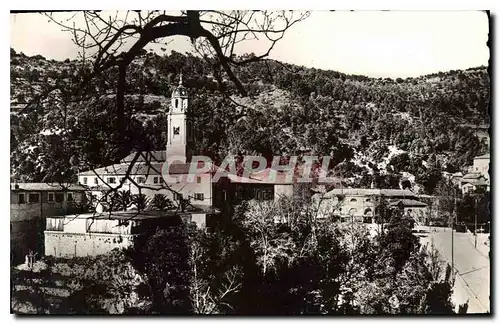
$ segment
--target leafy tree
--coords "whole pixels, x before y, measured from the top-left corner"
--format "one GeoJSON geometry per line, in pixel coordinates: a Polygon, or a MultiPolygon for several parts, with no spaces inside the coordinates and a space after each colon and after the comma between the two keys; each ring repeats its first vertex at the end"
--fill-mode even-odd
{"type": "Polygon", "coordinates": [[[190,239],[193,229],[179,221],[179,223],[157,231],[135,250],[133,254],[136,266],[140,269],[144,276],[148,286],[153,304],[153,312],[161,314],[186,314],[192,312],[192,306],[190,302],[190,293],[191,271],[189,263],[190,253],[190,239]]]}
{"type": "Polygon", "coordinates": [[[418,238],[413,235],[412,231],[414,224],[413,219],[401,213],[393,214],[389,222],[386,226],[386,231],[381,233],[379,241],[382,255],[384,255],[391,259],[390,263],[396,272],[402,268],[412,253],[414,251],[419,247],[418,238]]]}

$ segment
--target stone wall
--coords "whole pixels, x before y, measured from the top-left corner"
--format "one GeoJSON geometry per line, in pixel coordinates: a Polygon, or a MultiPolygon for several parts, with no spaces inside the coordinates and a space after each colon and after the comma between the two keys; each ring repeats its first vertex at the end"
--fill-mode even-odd
{"type": "Polygon", "coordinates": [[[116,248],[122,249],[132,246],[135,240],[138,235],[107,234],[103,233],[66,233],[58,231],[45,231],[45,255],[67,258],[77,257],[92,256],[106,253],[116,248]]]}

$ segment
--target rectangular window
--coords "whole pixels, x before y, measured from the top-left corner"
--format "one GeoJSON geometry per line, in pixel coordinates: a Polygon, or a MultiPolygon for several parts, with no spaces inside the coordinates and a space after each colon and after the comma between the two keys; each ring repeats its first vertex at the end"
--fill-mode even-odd
{"type": "Polygon", "coordinates": [[[54,202],[54,193],[48,193],[48,202],[54,202]]]}
{"type": "Polygon", "coordinates": [[[144,184],[145,182],[145,178],[143,177],[137,177],[136,180],[138,184],[144,184]]]}
{"type": "Polygon", "coordinates": [[[20,204],[24,204],[26,202],[25,199],[25,195],[24,193],[20,193],[19,195],[18,193],[18,203],[20,204]]]}
{"type": "Polygon", "coordinates": [[[68,193],[67,196],[67,201],[73,201],[73,193],[68,193]]]}
{"type": "Polygon", "coordinates": [[[194,199],[197,200],[204,200],[204,194],[202,193],[195,193],[194,195],[194,199]]]}
{"type": "Polygon", "coordinates": [[[111,184],[115,184],[116,182],[116,178],[114,177],[109,177],[108,179],[108,183],[111,184]]]}
{"type": "Polygon", "coordinates": [[[201,182],[201,177],[197,177],[197,183],[200,184],[201,182]]]}
{"type": "Polygon", "coordinates": [[[97,185],[98,183],[98,179],[96,176],[94,179],[94,184],[97,185]]]}
{"type": "Polygon", "coordinates": [[[87,177],[83,177],[83,184],[86,185],[88,180],[88,178],[87,177]]]}
{"type": "Polygon", "coordinates": [[[56,192],[55,197],[56,202],[62,202],[64,201],[64,197],[63,193],[57,193],[56,192]]]}
{"type": "Polygon", "coordinates": [[[159,177],[155,177],[153,178],[154,184],[158,184],[159,180],[159,177]]]}
{"type": "Polygon", "coordinates": [[[30,193],[28,197],[29,198],[29,202],[32,203],[37,203],[39,202],[39,198],[40,198],[38,193],[30,193]]]}

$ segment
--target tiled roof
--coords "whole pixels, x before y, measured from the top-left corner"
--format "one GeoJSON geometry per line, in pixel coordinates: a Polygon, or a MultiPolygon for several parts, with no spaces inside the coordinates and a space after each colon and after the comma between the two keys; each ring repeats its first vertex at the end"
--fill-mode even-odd
{"type": "MultiPolygon", "coordinates": [[[[116,164],[109,166],[99,168],[92,170],[81,172],[78,174],[81,176],[93,176],[97,173],[99,176],[106,175],[123,175],[127,174],[130,164],[122,163],[124,164],[116,164]]],[[[130,175],[157,175],[161,174],[162,163],[135,163],[130,170],[130,175]]]]}
{"type": "Polygon", "coordinates": [[[65,190],[74,191],[83,191],[87,189],[85,187],[78,184],[66,183],[11,183],[11,190],[39,191],[61,191],[65,190]]]}
{"type": "Polygon", "coordinates": [[[477,172],[471,172],[473,173],[469,173],[463,176],[464,181],[466,179],[473,179],[486,178],[481,173],[477,172]]]}
{"type": "Polygon", "coordinates": [[[336,188],[329,191],[325,194],[325,198],[338,195],[361,196],[381,196],[381,195],[389,197],[415,197],[414,193],[408,190],[392,189],[372,189],[350,188],[336,188]]]}
{"type": "Polygon", "coordinates": [[[188,215],[195,213],[214,213],[219,211],[216,208],[205,206],[201,208],[197,206],[189,211],[182,212],[177,210],[171,210],[159,211],[155,210],[149,211],[140,211],[135,210],[125,211],[117,211],[97,213],[91,213],[71,215],[63,215],[51,216],[47,218],[64,218],[71,219],[76,218],[85,219],[89,218],[100,219],[123,220],[139,220],[160,218],[167,217],[171,217],[177,215],[181,216],[188,215]]]}
{"type": "Polygon", "coordinates": [[[428,205],[424,203],[416,200],[408,199],[400,199],[396,201],[391,203],[392,206],[396,206],[401,204],[406,207],[425,207],[428,205]]]}
{"type": "Polygon", "coordinates": [[[227,175],[231,182],[236,183],[244,183],[267,184],[291,184],[295,181],[293,176],[289,176],[287,172],[283,172],[270,169],[272,168],[268,168],[257,172],[252,173],[246,176],[240,176],[233,174],[229,173],[227,175]]]}
{"type": "MultiPolygon", "coordinates": [[[[130,164],[126,163],[122,163],[87,171],[81,172],[78,174],[81,176],[95,176],[96,172],[99,176],[108,175],[114,175],[118,176],[122,175],[126,175],[130,164]]],[[[137,162],[131,167],[129,175],[161,175],[165,163],[151,163],[137,162]]],[[[190,163],[176,163],[169,165],[168,170],[169,174],[189,174],[191,165],[190,163]]],[[[198,170],[202,168],[201,162],[197,167],[198,170]]]]}
{"type": "Polygon", "coordinates": [[[461,181],[462,185],[466,184],[470,184],[476,186],[487,186],[488,184],[488,182],[484,180],[478,179],[464,179],[461,181]]]}
{"type": "MultiPolygon", "coordinates": [[[[140,152],[140,156],[138,157],[137,162],[148,162],[146,161],[155,162],[162,162],[166,161],[166,151],[164,150],[159,150],[157,151],[150,151],[140,152]]],[[[129,163],[133,161],[137,152],[133,152],[121,160],[122,163],[129,163]]]]}

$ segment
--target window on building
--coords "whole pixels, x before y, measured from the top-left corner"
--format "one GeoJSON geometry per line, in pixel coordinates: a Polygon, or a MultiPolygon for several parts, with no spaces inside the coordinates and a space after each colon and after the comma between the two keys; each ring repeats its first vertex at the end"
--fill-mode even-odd
{"type": "Polygon", "coordinates": [[[201,182],[201,177],[198,176],[196,179],[197,183],[200,184],[201,182]]]}
{"type": "Polygon", "coordinates": [[[18,203],[20,204],[24,204],[26,202],[25,199],[25,195],[24,193],[20,193],[19,195],[18,193],[18,203]]]}
{"type": "Polygon", "coordinates": [[[55,201],[58,202],[62,202],[64,201],[64,197],[63,193],[56,193],[55,196],[55,201]]]}
{"type": "Polygon", "coordinates": [[[28,197],[30,203],[38,203],[40,199],[40,197],[38,193],[30,193],[28,197]]]}
{"type": "Polygon", "coordinates": [[[144,184],[145,182],[145,177],[137,177],[136,180],[138,184],[144,184]]]}
{"type": "Polygon", "coordinates": [[[68,193],[67,196],[67,201],[73,201],[73,193],[68,193]]]}
{"type": "Polygon", "coordinates": [[[352,202],[356,202],[358,201],[354,198],[353,198],[349,201],[352,202]]]}
{"type": "Polygon", "coordinates": [[[197,200],[204,200],[204,194],[202,193],[195,193],[194,195],[194,199],[197,200]]]}
{"type": "Polygon", "coordinates": [[[243,200],[244,198],[244,189],[242,187],[238,187],[237,191],[237,195],[236,195],[238,200],[243,200]]]}
{"type": "Polygon", "coordinates": [[[154,184],[158,184],[159,182],[159,177],[154,177],[153,180],[154,184]]]}
{"type": "Polygon", "coordinates": [[[88,178],[87,177],[83,177],[83,184],[86,185],[88,180],[88,178]]]}
{"type": "Polygon", "coordinates": [[[97,185],[98,183],[98,179],[96,176],[94,179],[94,184],[97,185]]]}
{"type": "Polygon", "coordinates": [[[273,191],[270,189],[266,189],[268,190],[264,190],[263,195],[263,199],[266,200],[273,200],[274,196],[273,198],[273,191]]]}
{"type": "Polygon", "coordinates": [[[54,202],[54,193],[48,193],[48,202],[54,202]]]}
{"type": "Polygon", "coordinates": [[[108,179],[108,183],[111,184],[115,184],[116,182],[116,178],[114,177],[109,177],[108,179]]]}
{"type": "Polygon", "coordinates": [[[371,202],[371,200],[372,199],[368,198],[367,197],[366,202],[371,202]]]}

